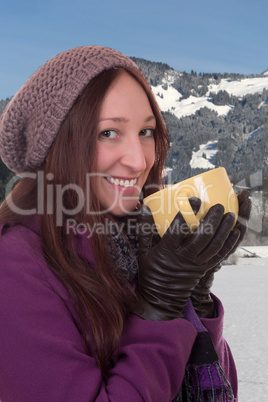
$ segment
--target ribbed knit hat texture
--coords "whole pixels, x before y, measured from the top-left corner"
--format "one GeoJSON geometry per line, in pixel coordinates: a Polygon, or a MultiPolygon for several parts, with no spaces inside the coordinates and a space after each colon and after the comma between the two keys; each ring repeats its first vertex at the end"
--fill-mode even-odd
{"type": "Polygon", "coordinates": [[[48,61],[35,72],[13,97],[0,117],[0,155],[6,166],[17,174],[35,170],[44,162],[62,124],[75,101],[89,82],[102,71],[116,67],[130,67],[141,72],[135,63],[119,52],[112,49],[98,46],[85,46],[71,49],[57,55],[48,61]]]}

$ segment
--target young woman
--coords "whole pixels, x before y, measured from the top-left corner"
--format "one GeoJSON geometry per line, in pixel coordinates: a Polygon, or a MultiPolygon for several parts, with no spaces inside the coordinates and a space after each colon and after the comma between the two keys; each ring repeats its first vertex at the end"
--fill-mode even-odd
{"type": "MultiPolygon", "coordinates": [[[[160,188],[164,162],[169,148],[167,129],[149,85],[138,67],[128,58],[114,50],[95,46],[71,49],[54,57],[37,70],[12,99],[0,119],[0,152],[3,162],[21,178],[0,208],[0,398],[1,402],[117,401],[152,401],[237,400],[237,382],[235,366],[229,347],[222,336],[223,322],[223,308],[218,298],[210,293],[214,273],[220,268],[221,261],[228,257],[243,239],[250,210],[250,201],[246,192],[239,194],[240,217],[234,229],[234,216],[224,213],[221,204],[211,208],[197,231],[185,237],[185,223],[179,213],[161,241],[156,234],[151,213],[142,205],[142,198],[160,188]]],[[[199,200],[190,201],[197,211],[200,206],[199,200]]]]}

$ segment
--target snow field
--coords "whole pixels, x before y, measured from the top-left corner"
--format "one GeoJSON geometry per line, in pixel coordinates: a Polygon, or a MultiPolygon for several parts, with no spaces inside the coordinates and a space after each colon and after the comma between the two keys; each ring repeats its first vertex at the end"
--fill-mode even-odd
{"type": "Polygon", "coordinates": [[[221,269],[215,276],[212,292],[220,298],[224,306],[225,312],[224,336],[230,346],[237,366],[239,386],[239,402],[266,402],[268,393],[268,315],[267,300],[268,280],[268,247],[246,247],[256,253],[267,257],[261,258],[238,258],[237,265],[224,265],[221,269]]]}

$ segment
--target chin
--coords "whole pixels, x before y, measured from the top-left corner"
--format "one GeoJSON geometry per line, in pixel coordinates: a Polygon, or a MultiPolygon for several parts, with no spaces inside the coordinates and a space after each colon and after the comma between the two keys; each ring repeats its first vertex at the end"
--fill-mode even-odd
{"type": "Polygon", "coordinates": [[[138,199],[137,202],[135,204],[129,205],[124,205],[119,207],[119,206],[112,209],[111,210],[110,212],[115,216],[119,216],[117,217],[124,216],[134,214],[137,208],[138,203],[138,199]]]}

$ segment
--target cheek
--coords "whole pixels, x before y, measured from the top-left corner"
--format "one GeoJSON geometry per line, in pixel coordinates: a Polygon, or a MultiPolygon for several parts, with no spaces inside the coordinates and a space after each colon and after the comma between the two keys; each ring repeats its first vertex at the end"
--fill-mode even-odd
{"type": "Polygon", "coordinates": [[[146,154],[147,166],[148,168],[150,171],[153,166],[155,162],[156,155],[155,150],[155,145],[154,145],[150,147],[151,148],[147,150],[145,156],[146,154]]]}
{"type": "Polygon", "coordinates": [[[98,173],[104,172],[109,165],[112,154],[105,149],[105,147],[99,146],[98,146],[96,150],[96,154],[94,166],[95,168],[95,172],[98,173]]]}

